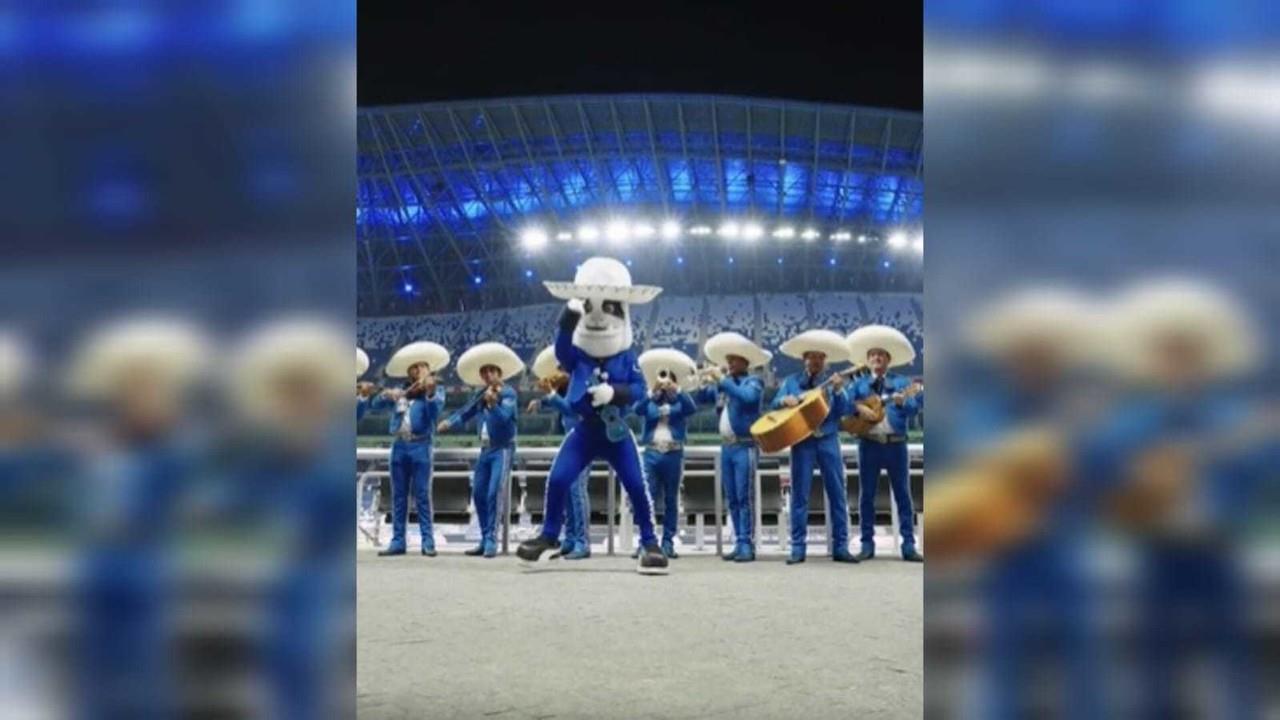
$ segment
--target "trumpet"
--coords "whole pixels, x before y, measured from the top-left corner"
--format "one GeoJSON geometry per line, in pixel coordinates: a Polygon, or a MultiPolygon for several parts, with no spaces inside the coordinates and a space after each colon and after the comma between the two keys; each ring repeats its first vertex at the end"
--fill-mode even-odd
{"type": "Polygon", "coordinates": [[[719,382],[724,376],[728,374],[727,368],[715,365],[710,365],[702,367],[698,370],[697,374],[703,385],[713,384],[719,382]]]}

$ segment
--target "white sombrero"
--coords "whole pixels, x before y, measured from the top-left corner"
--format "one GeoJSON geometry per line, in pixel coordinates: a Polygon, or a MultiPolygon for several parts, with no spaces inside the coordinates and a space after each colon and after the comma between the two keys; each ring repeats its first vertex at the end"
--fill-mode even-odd
{"type": "Polygon", "coordinates": [[[604,257],[591,257],[578,266],[573,282],[560,282],[544,281],[544,285],[554,297],[565,300],[584,299],[614,300],[633,304],[649,303],[661,293],[662,288],[648,285],[633,285],[628,268],[616,259],[604,257]]]}
{"type": "Polygon", "coordinates": [[[0,332],[0,398],[16,394],[25,382],[30,372],[31,363],[30,354],[25,344],[16,336],[0,332]]]}
{"type": "Polygon", "coordinates": [[[358,378],[363,375],[368,371],[370,364],[369,356],[361,349],[357,347],[356,350],[356,377],[358,378]]]}
{"type": "Polygon", "coordinates": [[[1208,370],[1216,377],[1226,377],[1250,370],[1260,358],[1261,350],[1254,323],[1248,312],[1232,297],[1208,283],[1187,279],[1162,279],[1135,285],[1118,296],[1111,308],[1111,357],[1121,371],[1132,376],[1141,377],[1151,373],[1154,351],[1161,342],[1175,337],[1196,344],[1203,353],[1208,370]]]}
{"type": "Polygon", "coordinates": [[[983,311],[976,314],[966,329],[967,340],[975,350],[989,356],[999,356],[1028,344],[1046,347],[1062,360],[1073,361],[1082,360],[1091,335],[1099,332],[1097,311],[1092,302],[1084,295],[1065,288],[1034,288],[1016,292],[995,301],[983,311]]]}
{"type": "Polygon", "coordinates": [[[844,338],[840,334],[833,331],[822,329],[804,331],[786,341],[779,348],[782,353],[794,358],[803,359],[805,353],[817,351],[825,354],[828,363],[845,362],[849,360],[849,351],[844,338]]]}
{"type": "Polygon", "coordinates": [[[548,346],[541,351],[536,357],[532,364],[531,369],[536,378],[541,379],[549,378],[557,372],[559,364],[555,354],[553,346],[548,346]]]}
{"type": "Polygon", "coordinates": [[[845,341],[848,355],[855,363],[865,363],[867,352],[873,349],[882,349],[889,353],[890,357],[889,367],[895,367],[909,364],[914,361],[916,354],[913,346],[903,333],[894,328],[883,325],[869,325],[857,329],[848,336],[845,341]]]}
{"type": "Polygon", "coordinates": [[[772,359],[772,353],[761,348],[741,334],[734,332],[722,332],[713,336],[706,341],[703,348],[703,353],[711,362],[722,366],[728,363],[727,356],[734,355],[745,358],[751,368],[767,364],[772,359]]]}
{"type": "Polygon", "coordinates": [[[662,348],[647,351],[639,356],[638,362],[647,383],[651,388],[658,382],[658,372],[664,369],[674,374],[680,387],[687,390],[691,389],[696,386],[696,363],[686,354],[674,349],[662,348]]]}
{"type": "Polygon", "coordinates": [[[291,412],[290,403],[275,389],[283,383],[302,383],[334,405],[346,401],[350,395],[350,381],[343,359],[350,346],[349,333],[328,321],[306,318],[296,318],[276,321],[253,332],[244,339],[231,356],[229,380],[236,403],[241,412],[252,418],[270,421],[288,418],[291,412]]]}
{"type": "Polygon", "coordinates": [[[409,368],[418,363],[426,363],[433,373],[438,373],[449,364],[450,355],[447,349],[436,343],[428,341],[419,341],[403,346],[388,361],[383,372],[390,377],[407,377],[409,368]]]}
{"type": "Polygon", "coordinates": [[[498,367],[502,374],[502,379],[505,380],[519,374],[524,368],[524,364],[514,351],[501,343],[487,342],[476,345],[464,352],[458,359],[457,373],[464,382],[474,386],[481,386],[485,384],[480,375],[481,368],[490,365],[498,367]]]}
{"type": "Polygon", "coordinates": [[[123,320],[100,329],[87,339],[72,360],[70,389],[73,393],[86,398],[102,399],[128,391],[127,382],[144,382],[151,386],[173,394],[181,393],[203,375],[212,357],[212,347],[202,332],[189,322],[172,318],[151,317],[123,320]]]}

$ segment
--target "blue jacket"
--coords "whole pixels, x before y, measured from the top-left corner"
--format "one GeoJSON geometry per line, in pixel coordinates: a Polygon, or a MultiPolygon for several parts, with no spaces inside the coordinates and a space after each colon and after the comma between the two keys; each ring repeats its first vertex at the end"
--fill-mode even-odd
{"type": "Polygon", "coordinates": [[[407,413],[396,412],[397,401],[385,398],[380,394],[373,397],[369,405],[369,409],[378,410],[390,409],[392,413],[389,424],[389,431],[393,436],[398,433],[407,414],[412,434],[418,437],[424,437],[426,442],[430,442],[434,435],[436,422],[445,404],[445,393],[443,387],[438,386],[435,395],[428,398],[418,398],[409,401],[407,413]]]}
{"type": "Polygon", "coordinates": [[[674,440],[683,443],[687,438],[687,418],[696,413],[696,406],[689,393],[681,392],[673,396],[669,393],[663,393],[662,399],[656,400],[650,395],[635,403],[634,412],[644,420],[644,428],[641,442],[646,445],[652,443],[654,431],[662,417],[661,410],[664,406],[668,408],[667,422],[674,440]]]}
{"type": "MultiPolygon", "coordinates": [[[[902,407],[897,406],[891,398],[893,394],[904,391],[912,385],[911,381],[906,377],[889,372],[885,373],[881,397],[887,418],[894,434],[907,434],[909,419],[919,413],[924,404],[924,394],[921,392],[905,400],[902,407]]],[[[855,413],[854,404],[874,394],[875,375],[868,375],[858,379],[848,390],[848,401],[845,414],[855,413]]]]}
{"type": "Polygon", "coordinates": [[[579,416],[571,407],[566,399],[557,393],[553,392],[546,395],[541,401],[542,407],[549,407],[556,411],[557,415],[555,420],[560,432],[567,434],[579,423],[579,416]]]}
{"type": "Polygon", "coordinates": [[[646,385],[634,352],[631,348],[604,359],[592,357],[575,346],[572,339],[580,315],[566,310],[562,315],[554,347],[557,362],[570,377],[566,398],[572,410],[576,412],[582,421],[600,421],[598,409],[592,406],[587,388],[604,382],[612,386],[614,394],[609,404],[616,406],[624,413],[646,393],[646,385]]]}
{"type": "MultiPolygon", "coordinates": [[[[776,409],[783,407],[782,400],[788,396],[802,397],[808,390],[819,385],[831,376],[832,372],[828,369],[812,380],[804,370],[786,378],[773,400],[772,407],[776,409]]],[[[829,387],[824,390],[829,404],[828,414],[814,434],[816,438],[839,432],[839,418],[847,414],[848,397],[845,391],[835,392],[829,387]]]]}
{"type": "Polygon", "coordinates": [[[456,429],[478,416],[477,432],[482,424],[487,430],[490,447],[501,447],[511,444],[516,439],[517,429],[516,417],[518,412],[516,391],[507,385],[503,385],[497,401],[491,409],[480,400],[484,390],[477,392],[469,403],[449,417],[448,421],[450,429],[456,429]]]}
{"type": "Polygon", "coordinates": [[[737,377],[726,375],[718,385],[703,387],[694,393],[694,399],[703,404],[716,404],[718,409],[723,405],[722,400],[727,403],[730,425],[735,435],[745,440],[750,438],[750,426],[761,416],[763,404],[763,384],[759,377],[748,375],[737,377]]]}

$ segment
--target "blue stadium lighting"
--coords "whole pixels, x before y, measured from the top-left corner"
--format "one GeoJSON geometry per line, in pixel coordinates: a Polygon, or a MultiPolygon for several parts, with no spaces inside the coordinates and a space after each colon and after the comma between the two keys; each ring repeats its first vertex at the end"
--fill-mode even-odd
{"type": "Polygon", "coordinates": [[[784,262],[782,257],[778,257],[777,259],[777,263],[778,265],[782,265],[783,263],[784,262]]]}
{"type": "Polygon", "coordinates": [[[761,237],[764,231],[760,225],[755,223],[748,223],[742,227],[742,237],[746,240],[753,241],[761,237]]]}
{"type": "Polygon", "coordinates": [[[535,227],[525,229],[521,234],[520,239],[522,244],[526,250],[533,251],[541,250],[548,243],[548,236],[545,230],[535,227]]]}
{"type": "Polygon", "coordinates": [[[728,259],[728,264],[733,265],[735,261],[733,256],[729,256],[728,259]]]}
{"type": "Polygon", "coordinates": [[[680,235],[680,224],[672,220],[666,220],[661,227],[661,235],[664,240],[674,240],[680,235]]]}
{"type": "Polygon", "coordinates": [[[772,234],[773,237],[779,239],[790,239],[795,237],[796,233],[795,229],[790,226],[779,226],[772,234]]]}
{"type": "Polygon", "coordinates": [[[857,238],[858,244],[866,244],[868,237],[864,234],[859,234],[857,238]]]}
{"type": "Polygon", "coordinates": [[[890,268],[891,264],[889,260],[885,260],[882,264],[882,267],[886,269],[890,268]]]}
{"type": "Polygon", "coordinates": [[[801,234],[802,239],[806,241],[811,242],[818,238],[821,233],[817,230],[813,228],[806,228],[801,234]]]}
{"type": "Polygon", "coordinates": [[[709,226],[703,225],[697,225],[690,228],[688,232],[693,236],[705,236],[711,234],[712,230],[709,226]]]}
{"type": "Polygon", "coordinates": [[[407,282],[403,284],[403,291],[406,293],[413,293],[413,285],[407,282]]]}
{"type": "Polygon", "coordinates": [[[905,232],[900,231],[896,231],[889,236],[887,243],[889,248],[896,250],[904,248],[907,243],[907,236],[905,232]]]}
{"type": "Polygon", "coordinates": [[[622,220],[616,219],[608,222],[605,229],[605,236],[612,244],[622,244],[626,242],[630,239],[631,233],[628,223],[622,220]]]}
{"type": "Polygon", "coordinates": [[[728,239],[732,239],[737,238],[740,232],[740,227],[736,222],[728,221],[721,224],[716,233],[721,237],[728,239]]]}
{"type": "Polygon", "coordinates": [[[829,266],[834,267],[837,265],[837,259],[833,257],[829,258],[828,262],[829,266]]]}
{"type": "Polygon", "coordinates": [[[677,256],[676,261],[677,264],[682,265],[684,264],[684,258],[681,256],[677,256]]]}
{"type": "Polygon", "coordinates": [[[534,274],[532,270],[530,269],[526,269],[524,273],[525,277],[528,278],[532,278],[534,274]]]}
{"type": "Polygon", "coordinates": [[[578,239],[585,244],[594,243],[599,237],[599,230],[594,224],[584,224],[578,227],[577,235],[578,239]]]}
{"type": "Polygon", "coordinates": [[[567,241],[571,240],[573,236],[571,232],[561,231],[556,234],[556,239],[560,241],[567,241]]]}
{"type": "Polygon", "coordinates": [[[472,277],[473,284],[478,286],[483,283],[483,278],[478,275],[472,277]]]}
{"type": "Polygon", "coordinates": [[[653,237],[655,230],[651,224],[640,222],[634,224],[631,229],[632,236],[638,239],[647,239],[653,237]]]}

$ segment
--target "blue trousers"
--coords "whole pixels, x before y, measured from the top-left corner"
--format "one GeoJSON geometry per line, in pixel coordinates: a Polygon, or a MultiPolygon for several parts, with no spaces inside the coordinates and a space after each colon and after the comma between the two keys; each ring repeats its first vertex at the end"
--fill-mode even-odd
{"type": "Polygon", "coordinates": [[[909,464],[907,443],[903,442],[883,444],[865,440],[859,442],[859,517],[862,547],[874,550],[875,501],[879,476],[882,469],[888,472],[893,499],[898,511],[902,551],[907,552],[915,548],[914,527],[914,512],[909,483],[909,464]]]}
{"type": "Polygon", "coordinates": [[[821,475],[830,510],[830,521],[832,532],[831,544],[835,552],[847,551],[848,537],[848,512],[846,495],[844,465],[841,456],[838,433],[833,433],[820,438],[811,437],[792,447],[790,458],[791,484],[791,508],[790,512],[792,553],[803,554],[807,545],[808,505],[813,471],[816,465],[821,475]]]}
{"type": "Polygon", "coordinates": [[[591,468],[589,464],[571,485],[569,492],[569,500],[566,506],[566,516],[564,528],[564,542],[567,547],[579,547],[588,548],[590,543],[589,533],[590,521],[589,477],[591,468]]]}
{"type": "Polygon", "coordinates": [[[641,544],[648,545],[656,543],[651,499],[643,476],[639,454],[634,438],[630,433],[619,442],[610,442],[606,435],[604,422],[592,419],[581,422],[567,434],[553,463],[548,481],[543,536],[553,541],[558,540],[565,515],[565,504],[571,485],[595,459],[603,459],[612,467],[632,503],[635,522],[639,525],[641,544]]]}
{"type": "Polygon", "coordinates": [[[430,495],[432,446],[428,443],[412,443],[397,439],[392,448],[390,467],[391,476],[393,537],[390,548],[405,548],[405,542],[409,492],[412,487],[422,544],[427,547],[434,547],[432,516],[430,495]]]}
{"type": "Polygon", "coordinates": [[[502,511],[502,492],[510,472],[515,450],[514,444],[501,447],[485,448],[479,456],[473,473],[472,486],[472,498],[482,536],[482,543],[486,546],[496,546],[497,519],[502,511]]]}
{"type": "Polygon", "coordinates": [[[752,500],[755,473],[758,457],[758,450],[754,443],[740,443],[721,447],[721,483],[726,503],[734,529],[737,546],[753,546],[753,533],[754,511],[752,500]]]}
{"type": "Polygon", "coordinates": [[[663,527],[662,538],[664,542],[673,541],[678,532],[679,510],[679,497],[683,468],[683,450],[678,450],[664,453],[651,449],[646,449],[643,456],[644,473],[650,495],[656,503],[659,496],[663,498],[663,527]]]}

